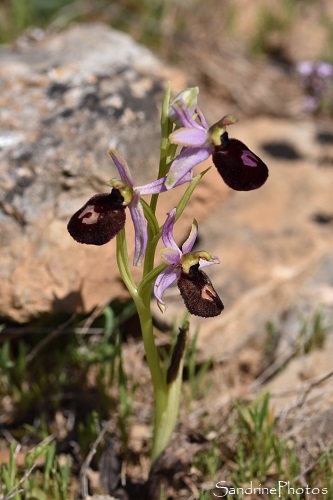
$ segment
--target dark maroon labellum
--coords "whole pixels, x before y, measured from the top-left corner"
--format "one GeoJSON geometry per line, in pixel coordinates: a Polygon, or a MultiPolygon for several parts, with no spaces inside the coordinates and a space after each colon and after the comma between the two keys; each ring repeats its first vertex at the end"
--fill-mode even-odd
{"type": "Polygon", "coordinates": [[[212,156],[213,162],[224,181],[228,186],[235,190],[242,191],[247,191],[259,188],[265,183],[268,177],[268,169],[266,165],[260,158],[247,148],[245,144],[236,139],[229,139],[227,132],[224,132],[221,137],[222,145],[216,146],[212,156]]]}
{"type": "Polygon", "coordinates": [[[94,245],[103,245],[107,243],[124,227],[126,217],[125,212],[125,208],[122,204],[124,200],[118,189],[113,189],[111,193],[97,194],[90,198],[86,204],[71,217],[68,223],[67,228],[71,236],[79,243],[94,245]]]}
{"type": "Polygon", "coordinates": [[[191,314],[203,317],[211,317],[219,315],[224,308],[224,306],[207,275],[199,269],[199,264],[190,267],[190,272],[187,274],[182,271],[180,276],[177,281],[177,284],[185,304],[188,310],[191,314]]]}

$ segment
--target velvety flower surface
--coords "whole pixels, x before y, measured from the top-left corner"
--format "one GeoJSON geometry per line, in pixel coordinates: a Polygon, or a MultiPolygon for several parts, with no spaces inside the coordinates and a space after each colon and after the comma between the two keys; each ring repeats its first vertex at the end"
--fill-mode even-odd
{"type": "Polygon", "coordinates": [[[174,123],[183,125],[168,136],[170,141],[183,147],[180,153],[172,163],[165,184],[168,189],[172,188],[179,179],[213,154],[213,161],[223,179],[228,186],[236,190],[247,190],[258,189],[268,178],[268,169],[262,160],[248,149],[246,145],[236,139],[229,139],[225,127],[236,122],[233,116],[227,115],[213,125],[209,127],[201,111],[196,107],[196,115],[194,120],[192,111],[190,111],[183,100],[179,99],[171,104],[172,112],[171,116],[175,116],[174,123]]]}
{"type": "Polygon", "coordinates": [[[224,307],[208,276],[203,271],[199,269],[200,264],[199,263],[190,267],[189,273],[181,272],[180,276],[178,277],[177,284],[186,307],[190,313],[202,317],[213,317],[220,314],[224,307]]]}
{"type": "Polygon", "coordinates": [[[71,236],[79,243],[94,245],[103,245],[107,243],[124,227],[126,218],[125,213],[125,206],[122,205],[123,198],[117,189],[113,189],[111,193],[97,194],[90,198],[85,205],[76,212],[70,219],[68,223],[67,228],[71,236]]]}
{"type": "Polygon", "coordinates": [[[175,222],[176,212],[175,207],[168,215],[167,219],[163,227],[162,238],[164,244],[166,248],[162,251],[162,258],[167,266],[159,275],[155,281],[154,292],[158,305],[163,313],[166,309],[166,305],[163,299],[163,295],[166,289],[175,281],[176,281],[186,306],[190,313],[198,316],[207,317],[215,316],[221,313],[223,309],[223,305],[208,277],[201,269],[208,266],[219,263],[219,258],[211,256],[207,251],[191,251],[197,238],[198,228],[195,219],[192,225],[191,231],[189,236],[180,249],[176,243],[173,236],[173,227],[175,222]]]}

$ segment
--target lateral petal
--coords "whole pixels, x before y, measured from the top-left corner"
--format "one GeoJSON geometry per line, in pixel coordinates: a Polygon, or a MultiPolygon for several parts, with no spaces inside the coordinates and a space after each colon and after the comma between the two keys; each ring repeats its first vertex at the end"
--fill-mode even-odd
{"type": "Polygon", "coordinates": [[[134,183],[130,170],[126,161],[120,153],[119,153],[114,149],[109,149],[109,154],[114,162],[117,169],[119,173],[121,179],[129,186],[133,187],[134,183]]]}
{"type": "Polygon", "coordinates": [[[167,248],[161,251],[161,257],[164,262],[169,265],[177,266],[180,262],[180,259],[181,255],[179,251],[172,248],[167,248]]]}
{"type": "Polygon", "coordinates": [[[159,307],[162,313],[164,313],[167,307],[163,299],[163,295],[166,289],[175,281],[176,281],[180,273],[178,269],[173,266],[169,266],[159,274],[155,282],[154,289],[154,294],[157,300],[158,307],[159,307]]]}
{"type": "Polygon", "coordinates": [[[143,208],[140,199],[139,193],[135,191],[132,201],[129,205],[129,208],[131,215],[135,231],[135,247],[133,265],[136,266],[140,266],[144,257],[147,245],[148,237],[147,227],[147,223],[145,218],[143,208]]]}
{"type": "Polygon", "coordinates": [[[212,256],[213,261],[208,261],[204,259],[199,258],[199,269],[200,269],[216,264],[220,264],[220,261],[218,257],[214,256],[212,256]]]}
{"type": "Polygon", "coordinates": [[[166,180],[165,185],[168,190],[175,186],[181,179],[197,165],[204,161],[210,156],[213,151],[213,146],[208,146],[202,149],[187,147],[183,148],[179,155],[176,157],[171,166],[166,180]]]}
{"type": "Polygon", "coordinates": [[[198,128],[187,128],[183,127],[178,129],[169,135],[170,142],[174,144],[178,144],[182,146],[197,147],[201,147],[205,145],[208,137],[207,131],[202,127],[198,126],[198,128]]]}
{"type": "Polygon", "coordinates": [[[198,232],[198,224],[196,220],[194,218],[192,225],[190,233],[188,237],[182,246],[182,253],[184,254],[189,253],[192,249],[197,238],[198,232]]]}
{"type": "Polygon", "coordinates": [[[179,254],[181,253],[179,248],[174,239],[173,234],[173,228],[175,221],[176,212],[176,208],[173,208],[168,214],[168,216],[164,224],[162,231],[162,239],[164,244],[166,248],[171,248],[179,252],[179,254]]]}

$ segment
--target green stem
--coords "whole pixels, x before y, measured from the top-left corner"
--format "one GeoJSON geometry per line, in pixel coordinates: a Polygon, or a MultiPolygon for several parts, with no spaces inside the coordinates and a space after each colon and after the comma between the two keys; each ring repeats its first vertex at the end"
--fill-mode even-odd
{"type": "Polygon", "coordinates": [[[167,445],[171,435],[166,436],[163,428],[160,423],[165,421],[165,411],[168,401],[168,393],[164,375],[160,363],[159,357],[154,338],[153,330],[153,326],[150,308],[150,298],[147,304],[145,300],[142,304],[142,307],[137,307],[141,327],[143,340],[147,361],[150,371],[153,385],[155,405],[154,425],[152,450],[151,451],[152,461],[154,461],[167,445]]]}
{"type": "MultiPolygon", "coordinates": [[[[159,225],[157,220],[149,205],[141,198],[140,199],[141,203],[143,207],[144,213],[146,219],[148,224],[148,228],[152,234],[152,235],[156,235],[159,231],[159,225]]],[[[150,237],[149,240],[150,242],[150,237]]]]}
{"type": "MultiPolygon", "coordinates": [[[[150,299],[152,284],[152,280],[150,286],[146,286],[141,296],[140,295],[131,273],[129,265],[128,255],[125,230],[123,229],[117,235],[117,260],[119,269],[121,276],[131,295],[135,303],[139,317],[147,362],[151,375],[153,386],[155,402],[154,436],[152,450],[152,458],[154,461],[167,445],[170,439],[172,431],[166,435],[163,426],[161,428],[161,422],[168,422],[164,412],[168,405],[168,392],[164,374],[161,367],[159,357],[154,338],[153,327],[150,305],[150,299]]],[[[154,259],[154,252],[149,255],[154,259]]]]}
{"type": "Polygon", "coordinates": [[[148,227],[148,243],[145,256],[144,265],[143,275],[144,277],[153,270],[154,266],[155,254],[157,245],[159,240],[159,236],[160,232],[156,236],[148,227]]]}
{"type": "MultiPolygon", "coordinates": [[[[160,272],[165,268],[165,263],[154,268],[154,263],[157,244],[161,236],[162,228],[159,228],[154,212],[155,203],[151,206],[143,202],[145,216],[148,222],[148,242],[144,262],[143,279],[138,287],[131,274],[128,256],[125,229],[121,230],[117,236],[117,260],[120,273],[135,303],[139,317],[147,363],[150,371],[153,386],[155,406],[154,425],[152,451],[152,458],[153,462],[160,455],[170,442],[178,415],[184,356],[184,351],[175,379],[167,384],[167,374],[162,369],[157,348],[155,343],[150,303],[153,283],[160,272]]],[[[177,205],[177,219],[180,217],[196,187],[203,176],[209,169],[207,169],[192,180],[181,199],[177,205]]]]}
{"type": "Polygon", "coordinates": [[[182,378],[184,357],[182,357],[179,367],[176,379],[171,383],[167,385],[166,378],[166,373],[162,371],[154,338],[153,331],[153,326],[150,307],[150,300],[141,302],[142,306],[137,307],[139,316],[146,356],[147,361],[150,371],[153,384],[155,405],[153,440],[151,454],[152,461],[153,463],[169,444],[175,427],[178,415],[182,378]]]}
{"type": "Polygon", "coordinates": [[[151,270],[150,272],[146,274],[144,278],[140,284],[138,290],[139,294],[142,295],[145,291],[146,287],[150,285],[150,287],[160,273],[166,268],[166,264],[160,264],[160,265],[151,270]]]}
{"type": "MultiPolygon", "coordinates": [[[[166,267],[164,263],[154,269],[154,264],[156,249],[161,233],[155,214],[158,200],[158,194],[153,194],[149,205],[142,200],[145,215],[148,225],[148,242],[144,261],[143,278],[139,287],[135,284],[129,265],[125,231],[120,231],[117,236],[117,259],[120,273],[135,303],[139,317],[146,357],[152,380],[155,404],[154,428],[152,450],[152,458],[153,462],[160,455],[169,443],[177,420],[183,369],[184,352],[178,366],[175,379],[168,383],[166,372],[162,370],[157,348],[155,342],[150,304],[153,282],[161,271],[166,267]]],[[[170,144],[169,136],[174,126],[168,116],[171,88],[169,84],[163,103],[161,118],[161,131],[160,158],[158,179],[165,176],[176,153],[177,145],[170,144]]],[[[202,176],[198,176],[191,183],[177,207],[177,219],[179,218],[196,186],[202,176]]]]}
{"type": "Polygon", "coordinates": [[[165,385],[162,370],[160,365],[158,353],[154,339],[152,318],[150,308],[150,298],[149,303],[141,302],[140,303],[137,308],[141,326],[147,362],[151,373],[155,397],[165,391],[165,385]]]}
{"type": "Polygon", "coordinates": [[[135,283],[130,270],[129,264],[125,230],[123,228],[117,235],[117,260],[119,269],[121,276],[135,303],[139,315],[147,360],[151,373],[155,393],[155,384],[157,392],[163,384],[162,371],[160,365],[157,351],[153,335],[153,328],[150,307],[150,295],[141,296],[135,283]]]}
{"type": "Polygon", "coordinates": [[[126,286],[135,302],[138,298],[137,287],[130,270],[128,255],[125,229],[123,229],[116,235],[117,248],[116,252],[117,258],[117,262],[120,274],[126,286]]]}
{"type": "MultiPolygon", "coordinates": [[[[164,97],[162,105],[161,116],[161,132],[160,151],[160,155],[159,170],[157,178],[158,179],[165,176],[168,170],[168,160],[170,157],[170,142],[168,137],[172,131],[173,125],[171,121],[168,116],[169,107],[171,94],[171,86],[169,81],[164,97]]],[[[151,196],[150,207],[153,214],[155,214],[159,194],[155,194],[151,196]]],[[[172,148],[174,154],[176,150],[172,148]]]]}

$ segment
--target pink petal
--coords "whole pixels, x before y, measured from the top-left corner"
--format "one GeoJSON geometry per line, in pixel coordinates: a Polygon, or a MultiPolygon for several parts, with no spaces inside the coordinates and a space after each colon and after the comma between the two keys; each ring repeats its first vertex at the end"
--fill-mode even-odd
{"type": "Polygon", "coordinates": [[[127,164],[125,160],[116,150],[110,148],[109,153],[109,154],[113,160],[118,171],[121,179],[123,182],[129,186],[133,187],[134,186],[134,182],[131,173],[127,164]]]}
{"type": "Polygon", "coordinates": [[[184,126],[182,127],[195,128],[201,128],[201,126],[197,123],[193,119],[184,101],[180,100],[175,103],[176,104],[170,106],[175,114],[178,120],[176,120],[184,126]]]}
{"type": "Polygon", "coordinates": [[[136,187],[135,189],[140,192],[140,195],[156,194],[161,192],[163,190],[164,186],[163,186],[165,179],[165,177],[164,177],[157,180],[147,184],[140,186],[136,187]]]}
{"type": "MultiPolygon", "coordinates": [[[[140,194],[141,196],[145,195],[154,194],[167,191],[166,187],[165,186],[166,176],[157,180],[145,185],[139,186],[134,189],[141,193],[140,194]]],[[[190,181],[192,180],[192,172],[188,172],[185,176],[178,180],[175,186],[177,186],[190,181]]]]}
{"type": "Polygon", "coordinates": [[[208,137],[207,131],[203,127],[197,128],[187,128],[183,127],[178,129],[174,132],[169,135],[169,139],[171,143],[176,144],[183,146],[197,147],[197,148],[201,147],[205,145],[208,137]]]}
{"type": "Polygon", "coordinates": [[[164,244],[166,248],[171,248],[179,252],[180,254],[180,250],[174,239],[173,234],[173,228],[175,221],[176,212],[176,208],[173,208],[168,215],[168,216],[165,223],[164,224],[162,232],[162,239],[164,244]]]}
{"type": "Polygon", "coordinates": [[[204,161],[212,154],[213,150],[213,146],[209,146],[200,149],[196,148],[191,148],[187,147],[183,148],[179,155],[176,157],[171,166],[166,180],[165,185],[168,190],[175,186],[183,177],[197,165],[204,161]]]}
{"type": "Polygon", "coordinates": [[[167,307],[165,303],[162,298],[165,291],[178,277],[180,273],[178,269],[173,266],[169,266],[159,274],[155,282],[154,289],[154,294],[157,300],[158,305],[162,313],[164,313],[167,307]]]}
{"type": "Polygon", "coordinates": [[[139,193],[135,191],[134,195],[129,207],[135,231],[135,248],[133,264],[135,266],[140,266],[144,257],[147,245],[148,238],[147,227],[147,223],[145,218],[143,209],[142,205],[140,201],[139,193]]]}
{"type": "Polygon", "coordinates": [[[166,264],[176,266],[180,263],[181,252],[178,250],[171,248],[167,248],[163,250],[162,249],[161,255],[162,259],[166,264]]]}
{"type": "Polygon", "coordinates": [[[201,123],[203,127],[207,130],[209,129],[209,127],[203,114],[199,108],[196,108],[196,112],[201,123]]]}
{"type": "Polygon", "coordinates": [[[193,221],[190,233],[188,237],[182,246],[182,253],[184,254],[189,253],[192,249],[197,238],[198,232],[198,225],[196,220],[193,220],[193,221]]]}
{"type": "Polygon", "coordinates": [[[199,262],[199,267],[200,269],[216,264],[220,264],[220,261],[218,257],[212,255],[213,261],[210,262],[204,259],[200,259],[199,262]]]}

